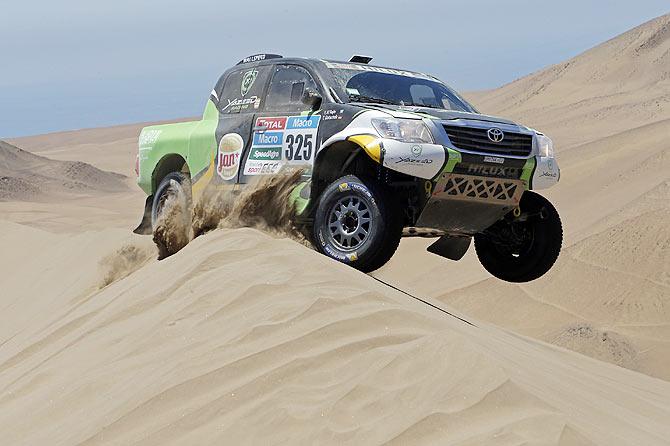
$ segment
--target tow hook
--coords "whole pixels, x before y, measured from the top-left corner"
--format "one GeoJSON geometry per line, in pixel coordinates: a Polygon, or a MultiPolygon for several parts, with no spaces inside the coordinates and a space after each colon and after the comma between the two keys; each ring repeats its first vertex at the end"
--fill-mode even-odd
{"type": "Polygon", "coordinates": [[[513,211],[513,216],[515,217],[514,221],[519,222],[525,222],[529,220],[537,218],[541,220],[544,220],[548,218],[548,214],[545,208],[540,209],[539,211],[533,212],[521,212],[519,208],[515,208],[513,211]]]}

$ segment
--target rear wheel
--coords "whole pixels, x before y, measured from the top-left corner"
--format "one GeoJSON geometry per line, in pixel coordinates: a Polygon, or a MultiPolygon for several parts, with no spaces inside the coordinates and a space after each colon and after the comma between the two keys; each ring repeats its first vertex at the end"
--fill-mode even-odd
{"type": "Polygon", "coordinates": [[[542,196],[528,190],[522,197],[519,206],[521,213],[517,218],[510,214],[480,234],[476,234],[474,238],[476,252],[481,263],[487,271],[497,278],[510,282],[526,282],[534,280],[542,276],[552,267],[559,255],[562,243],[562,226],[558,213],[552,204],[542,196]]]}
{"type": "Polygon", "coordinates": [[[382,266],[391,258],[398,246],[402,233],[402,221],[392,201],[382,189],[373,181],[364,182],[355,176],[349,175],[340,178],[329,185],[322,194],[316,210],[313,229],[313,241],[318,250],[329,257],[348,264],[364,272],[372,271],[382,266]]]}
{"type": "Polygon", "coordinates": [[[159,249],[159,258],[168,257],[183,248],[190,240],[192,210],[191,197],[191,184],[188,176],[180,172],[172,172],[165,176],[159,185],[153,198],[151,217],[154,241],[159,249]]]}

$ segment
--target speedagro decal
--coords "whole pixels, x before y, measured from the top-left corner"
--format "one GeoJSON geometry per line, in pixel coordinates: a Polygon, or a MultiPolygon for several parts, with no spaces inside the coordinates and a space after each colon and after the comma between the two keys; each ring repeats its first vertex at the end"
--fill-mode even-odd
{"type": "Polygon", "coordinates": [[[219,144],[217,159],[217,174],[224,180],[234,180],[239,169],[239,160],[244,146],[244,142],[241,136],[236,133],[230,133],[223,136],[219,144]]]}
{"type": "Polygon", "coordinates": [[[321,117],[317,115],[311,116],[261,117],[256,120],[255,126],[258,130],[253,135],[252,147],[244,168],[244,175],[258,175],[275,174],[285,165],[298,165],[313,164],[316,148],[316,138],[321,117]]]}
{"type": "Polygon", "coordinates": [[[258,75],[258,70],[251,70],[244,73],[243,76],[241,86],[241,94],[244,98],[249,91],[253,85],[258,75]]]}

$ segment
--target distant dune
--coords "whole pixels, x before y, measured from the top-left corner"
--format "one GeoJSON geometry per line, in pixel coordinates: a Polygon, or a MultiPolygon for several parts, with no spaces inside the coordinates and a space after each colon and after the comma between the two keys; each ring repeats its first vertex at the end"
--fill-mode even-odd
{"type": "Polygon", "coordinates": [[[495,90],[470,94],[471,98],[482,111],[511,117],[536,128],[550,130],[559,144],[559,150],[567,149],[652,123],[670,119],[670,13],[650,21],[604,43],[574,58],[525,77],[495,90]]]}
{"type": "Polygon", "coordinates": [[[441,294],[440,299],[468,313],[525,334],[531,335],[607,361],[670,380],[670,15],[665,15],[635,28],[564,63],[549,68],[492,91],[471,95],[480,109],[487,113],[509,116],[542,130],[555,139],[562,175],[560,184],[547,194],[557,206],[563,218],[569,246],[546,278],[527,285],[513,286],[489,278],[468,288],[441,294]]]}
{"type": "Polygon", "coordinates": [[[553,271],[535,282],[514,286],[486,275],[471,251],[458,263],[427,254],[425,240],[404,240],[392,262],[373,275],[434,304],[444,313],[280,235],[271,236],[254,229],[219,229],[196,239],[175,255],[159,262],[151,239],[129,233],[141,216],[144,194],[130,183],[140,125],[43,135],[11,141],[32,154],[7,144],[0,145],[0,190],[13,191],[0,201],[0,315],[0,443],[13,445],[128,444],[390,444],[501,445],[520,444],[585,445],[667,445],[670,435],[670,85],[670,14],[649,22],[576,57],[492,91],[470,95],[483,112],[511,117],[545,132],[556,140],[562,174],[560,185],[546,194],[556,205],[564,221],[566,246],[553,271]]]}
{"type": "Polygon", "coordinates": [[[58,195],[91,192],[118,192],[127,188],[122,175],[103,171],[89,164],[79,161],[58,161],[39,156],[21,149],[5,142],[0,140],[0,200],[44,200],[58,195]]]}

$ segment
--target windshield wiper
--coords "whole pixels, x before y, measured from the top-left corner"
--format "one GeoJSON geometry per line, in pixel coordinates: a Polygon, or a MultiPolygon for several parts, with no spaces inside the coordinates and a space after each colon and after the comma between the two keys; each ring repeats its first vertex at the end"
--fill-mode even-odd
{"type": "Polygon", "coordinates": [[[392,101],[386,99],[368,96],[356,94],[349,94],[349,99],[353,102],[370,103],[374,103],[392,105],[400,105],[392,101]]]}

